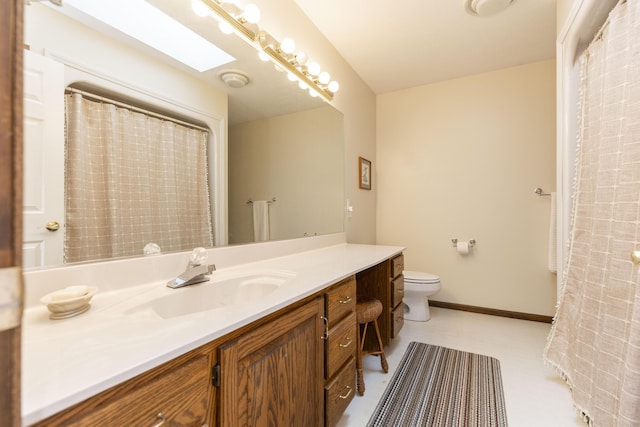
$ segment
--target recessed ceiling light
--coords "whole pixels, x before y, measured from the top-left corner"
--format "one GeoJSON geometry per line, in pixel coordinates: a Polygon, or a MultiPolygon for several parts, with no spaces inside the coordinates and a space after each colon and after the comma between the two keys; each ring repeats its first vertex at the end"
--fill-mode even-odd
{"type": "Polygon", "coordinates": [[[483,17],[493,15],[507,8],[514,0],[464,0],[464,5],[465,9],[470,15],[483,17]]]}
{"type": "Polygon", "coordinates": [[[248,76],[244,73],[240,71],[236,70],[222,70],[218,75],[223,82],[229,87],[234,88],[241,88],[247,85],[250,80],[248,76]]]}

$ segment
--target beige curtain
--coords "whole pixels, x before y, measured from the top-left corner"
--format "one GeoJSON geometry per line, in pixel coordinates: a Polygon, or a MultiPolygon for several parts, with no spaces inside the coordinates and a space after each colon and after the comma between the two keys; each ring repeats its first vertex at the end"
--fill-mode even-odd
{"type": "Polygon", "coordinates": [[[146,244],[152,242],[158,244],[163,252],[185,250],[200,246],[213,246],[207,176],[207,133],[202,131],[111,104],[87,99],[78,93],[66,94],[66,194],[65,261],[69,262],[135,255],[141,255],[146,244]]]}
{"type": "Polygon", "coordinates": [[[570,249],[560,302],[545,352],[545,359],[560,370],[570,386],[574,403],[592,426],[640,426],[640,310],[639,267],[631,261],[631,252],[640,248],[640,0],[629,0],[613,9],[601,38],[593,42],[586,52],[582,78],[581,125],[570,249]]]}

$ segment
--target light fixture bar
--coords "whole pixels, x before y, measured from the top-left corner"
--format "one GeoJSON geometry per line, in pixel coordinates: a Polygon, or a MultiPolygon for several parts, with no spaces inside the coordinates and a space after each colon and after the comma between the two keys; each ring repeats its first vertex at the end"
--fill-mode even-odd
{"type": "Polygon", "coordinates": [[[312,71],[307,69],[305,65],[297,62],[295,53],[286,53],[282,47],[282,43],[277,40],[265,31],[260,31],[259,27],[255,32],[245,24],[249,22],[242,17],[243,11],[239,9],[238,16],[234,16],[234,11],[229,12],[223,5],[223,0],[200,0],[198,1],[208,8],[213,16],[221,23],[230,25],[233,30],[261,52],[267,55],[267,58],[273,62],[280,68],[287,71],[294,78],[298,80],[308,88],[311,95],[318,95],[326,101],[332,101],[334,94],[334,90],[330,90],[329,87],[333,88],[334,82],[326,82],[316,80],[312,71]]]}
{"type": "Polygon", "coordinates": [[[264,52],[269,55],[272,60],[273,60],[284,69],[290,73],[295,75],[298,79],[306,84],[309,88],[314,89],[316,93],[324,98],[325,100],[330,101],[333,99],[333,94],[321,88],[316,82],[312,80],[298,68],[294,66],[269,45],[261,45],[264,52]]]}
{"type": "Polygon", "coordinates": [[[253,43],[257,40],[258,36],[255,32],[249,29],[230,14],[218,3],[214,0],[199,0],[204,4],[212,10],[218,17],[222,19],[231,26],[235,30],[249,41],[253,43]]]}

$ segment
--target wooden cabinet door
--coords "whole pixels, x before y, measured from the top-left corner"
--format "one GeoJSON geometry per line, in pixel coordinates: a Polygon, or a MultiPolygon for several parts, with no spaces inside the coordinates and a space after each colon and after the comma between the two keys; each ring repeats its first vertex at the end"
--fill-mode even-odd
{"type": "Polygon", "coordinates": [[[53,427],[58,426],[73,427],[152,426],[161,425],[173,427],[200,427],[209,423],[211,406],[211,380],[212,352],[194,356],[185,362],[175,366],[170,362],[163,368],[167,371],[150,379],[143,374],[51,417],[37,423],[32,427],[53,427]]]}
{"type": "Polygon", "coordinates": [[[220,366],[219,413],[221,426],[319,426],[323,424],[323,327],[322,323],[323,303],[320,297],[310,303],[291,311],[221,347],[219,358],[220,366]]]}

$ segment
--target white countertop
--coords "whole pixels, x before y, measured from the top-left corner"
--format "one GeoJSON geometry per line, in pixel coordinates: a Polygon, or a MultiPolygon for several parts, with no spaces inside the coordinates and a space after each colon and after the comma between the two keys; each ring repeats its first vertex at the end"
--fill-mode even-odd
{"type": "Polygon", "coordinates": [[[321,290],[329,285],[402,252],[403,247],[341,244],[219,269],[212,274],[210,282],[175,290],[164,286],[169,277],[161,281],[99,291],[92,300],[90,310],[76,317],[62,320],[50,320],[46,307],[36,305],[25,310],[23,322],[22,373],[22,422],[27,426],[200,346],[321,290]],[[282,271],[294,274],[286,283],[268,295],[252,301],[165,319],[150,312],[131,310],[146,302],[167,295],[187,294],[198,286],[215,286],[217,282],[233,275],[264,271],[282,271]]]}

